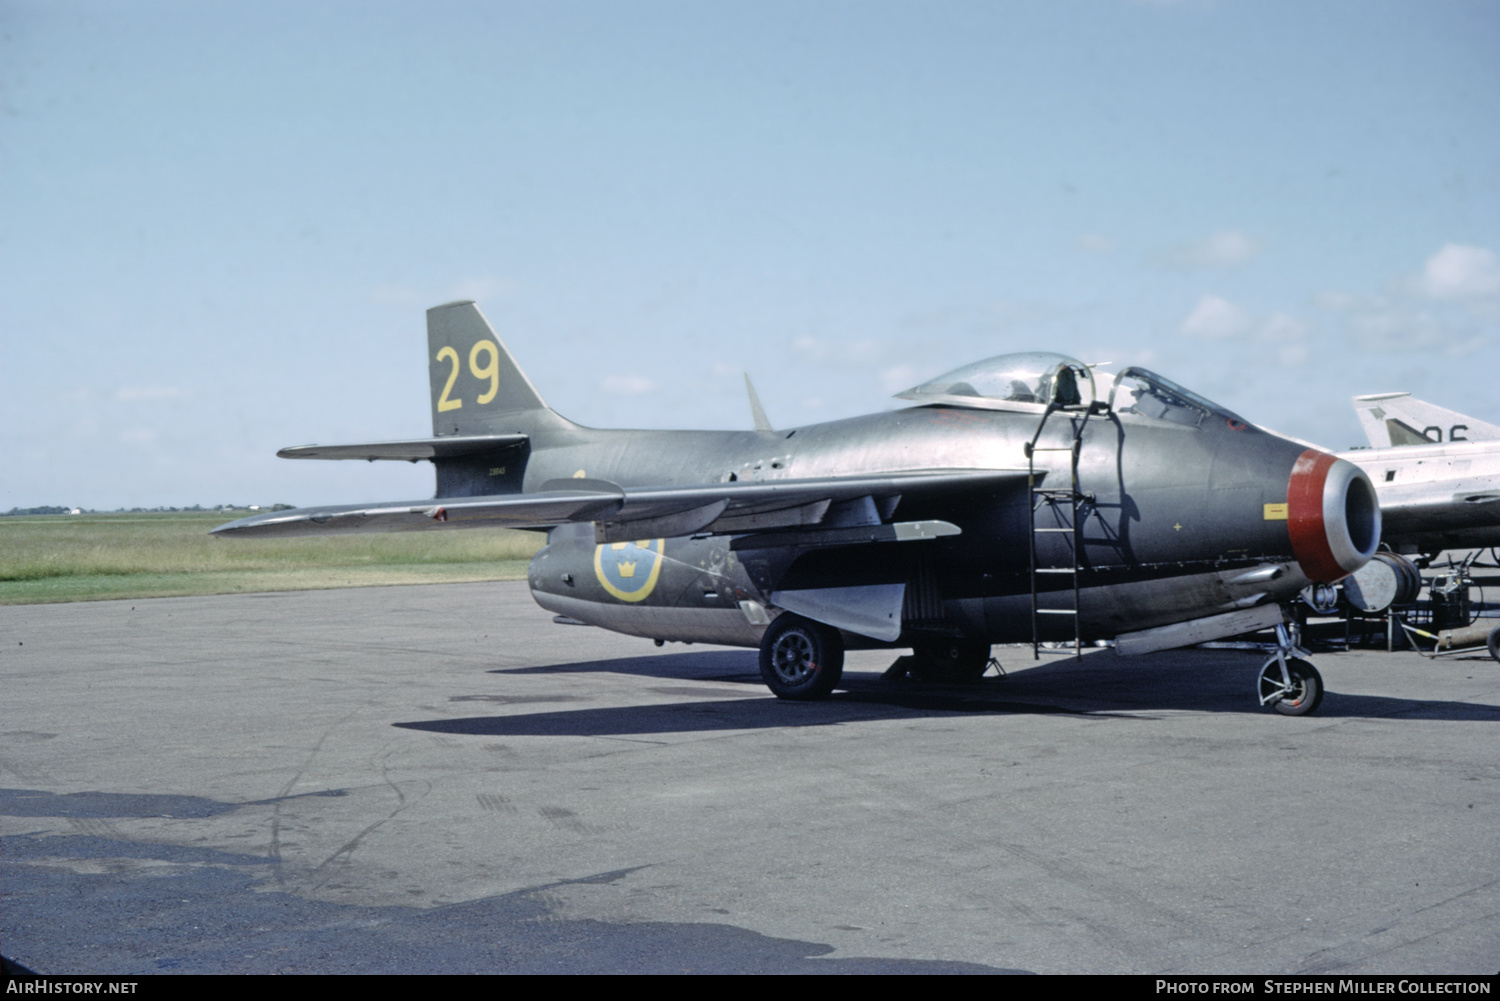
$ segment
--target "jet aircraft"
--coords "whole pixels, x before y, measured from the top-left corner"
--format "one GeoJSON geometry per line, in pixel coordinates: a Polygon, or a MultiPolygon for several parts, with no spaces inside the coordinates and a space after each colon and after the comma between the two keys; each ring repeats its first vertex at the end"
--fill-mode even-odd
{"type": "Polygon", "coordinates": [[[1145,653],[1275,626],[1279,645],[1257,677],[1259,703],[1289,716],[1315,711],[1323,681],[1284,627],[1287,604],[1312,582],[1336,582],[1369,561],[1381,536],[1381,514],[1370,479],[1354,463],[1273,433],[1142,367],[1125,368],[1104,388],[1089,365],[1057,353],[1007,354],[969,365],[898,394],[908,408],[776,431],[759,412],[752,431],[626,431],[583,428],[549,408],[474,303],[461,300],[427,312],[433,435],[422,439],[282,449],[283,458],[432,461],[437,471],[435,499],[290,510],[253,516],[216,528],[218,536],[250,537],[493,526],[547,531],[547,542],[528,567],[531,594],[560,621],[589,624],[658,641],[706,642],[759,648],[762,679],[777,696],[792,700],[824,697],[839,683],[846,647],[911,648],[916,677],[939,682],[978,678],[988,668],[991,644],[1112,641],[1121,655],[1145,653]]]}
{"type": "Polygon", "coordinates": [[[1374,483],[1383,516],[1382,541],[1395,552],[1432,558],[1444,550],[1500,546],[1500,427],[1411,397],[1408,393],[1388,393],[1353,397],[1353,403],[1372,447],[1339,453],[1340,457],[1361,466],[1374,483]]]}

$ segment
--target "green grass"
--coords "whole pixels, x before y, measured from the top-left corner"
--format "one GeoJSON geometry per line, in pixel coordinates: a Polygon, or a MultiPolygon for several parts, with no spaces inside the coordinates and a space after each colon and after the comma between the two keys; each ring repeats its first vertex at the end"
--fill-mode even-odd
{"type": "Polygon", "coordinates": [[[202,512],[0,517],[0,605],[113,598],[210,594],[258,591],[525,578],[526,564],[544,540],[540,534],[492,529],[453,530],[290,539],[218,539],[206,534],[215,526],[251,512],[202,512]]]}

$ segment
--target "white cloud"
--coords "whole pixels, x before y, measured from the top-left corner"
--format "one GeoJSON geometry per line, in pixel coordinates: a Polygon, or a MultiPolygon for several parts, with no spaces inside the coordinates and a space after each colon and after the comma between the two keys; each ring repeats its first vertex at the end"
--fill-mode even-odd
{"type": "Polygon", "coordinates": [[[1232,268],[1245,265],[1260,253],[1262,248],[1258,241],[1241,231],[1235,230],[1219,230],[1200,239],[1173,247],[1159,258],[1161,264],[1172,269],[1193,270],[1232,268]]]}
{"type": "MultiPolygon", "coordinates": [[[[1491,341],[1484,328],[1487,308],[1500,314],[1500,301],[1471,298],[1458,303],[1451,301],[1421,305],[1406,297],[1364,296],[1332,292],[1320,294],[1315,301],[1318,306],[1341,315],[1347,334],[1356,349],[1384,352],[1417,351],[1427,353],[1438,352],[1451,357],[1461,357],[1483,349],[1491,341]]],[[[1419,279],[1407,284],[1414,292],[1419,279]]]]}
{"type": "Polygon", "coordinates": [[[657,387],[657,383],[650,379],[639,375],[630,375],[617,374],[608,376],[602,381],[601,386],[605,392],[614,395],[641,395],[654,391],[657,387]]]}
{"type": "Polygon", "coordinates": [[[1481,247],[1447,244],[1427,260],[1421,274],[1412,285],[1419,295],[1435,299],[1456,299],[1479,298],[1500,295],[1500,258],[1491,250],[1481,247]]]}
{"type": "Polygon", "coordinates": [[[1308,341],[1315,331],[1309,324],[1285,313],[1278,312],[1262,319],[1244,308],[1218,296],[1204,295],[1181,324],[1181,332],[1186,336],[1207,340],[1239,340],[1264,346],[1255,349],[1255,357],[1260,360],[1272,358],[1282,367],[1295,367],[1303,364],[1312,356],[1308,341]]]}
{"type": "Polygon", "coordinates": [[[1182,322],[1180,329],[1183,334],[1190,337],[1213,340],[1220,340],[1242,337],[1249,334],[1255,327],[1254,319],[1246,310],[1221,297],[1205,294],[1191,312],[1182,322]]]}
{"type": "Polygon", "coordinates": [[[1086,232],[1078,236],[1075,245],[1079,250],[1089,253],[1101,254],[1108,253],[1115,249],[1115,242],[1102,234],[1091,232],[1086,232]]]}

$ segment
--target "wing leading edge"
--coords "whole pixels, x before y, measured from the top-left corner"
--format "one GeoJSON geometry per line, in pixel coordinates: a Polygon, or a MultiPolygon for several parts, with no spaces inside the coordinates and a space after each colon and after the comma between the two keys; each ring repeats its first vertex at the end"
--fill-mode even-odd
{"type": "Polygon", "coordinates": [[[272,537],[422,530],[446,526],[542,529],[570,523],[594,523],[598,542],[700,534],[746,534],[805,528],[811,545],[818,536],[830,536],[824,544],[913,539],[958,534],[957,527],[943,521],[888,523],[901,497],[1005,487],[1025,482],[1025,469],[971,469],[890,473],[846,477],[636,488],[595,480],[552,480],[539,492],[379,504],[314,507],[256,515],[217,527],[211,534],[228,537],[272,537]]]}

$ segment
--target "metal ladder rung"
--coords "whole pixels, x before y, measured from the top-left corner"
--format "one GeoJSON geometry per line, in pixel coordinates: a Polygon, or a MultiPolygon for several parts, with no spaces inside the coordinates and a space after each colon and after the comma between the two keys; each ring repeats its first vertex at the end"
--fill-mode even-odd
{"type": "Polygon", "coordinates": [[[1092,502],[1092,495],[1079,491],[1079,466],[1083,428],[1093,408],[1082,411],[1083,422],[1071,420],[1072,442],[1063,447],[1037,445],[1049,417],[1053,412],[1069,413],[1068,409],[1054,403],[1047,406],[1030,441],[1025,447],[1029,467],[1030,517],[1030,568],[1033,653],[1039,657],[1041,642],[1037,618],[1041,615],[1061,615],[1074,617],[1074,653],[1081,655],[1081,545],[1083,541],[1080,518],[1085,515],[1085,505],[1092,502]],[[1073,609],[1038,609],[1038,579],[1041,574],[1072,574],[1073,609]],[[1070,453],[1071,460],[1068,487],[1037,487],[1036,453],[1070,453]],[[1072,567],[1038,567],[1037,537],[1045,534],[1065,534],[1073,537],[1070,547],[1072,567]],[[1071,509],[1070,525],[1066,527],[1038,527],[1037,514],[1044,504],[1055,512],[1061,507],[1071,509]]]}

